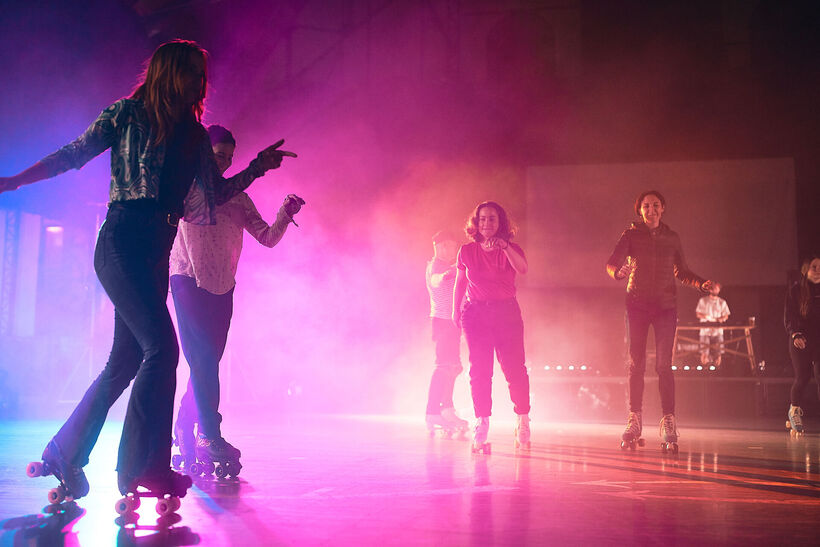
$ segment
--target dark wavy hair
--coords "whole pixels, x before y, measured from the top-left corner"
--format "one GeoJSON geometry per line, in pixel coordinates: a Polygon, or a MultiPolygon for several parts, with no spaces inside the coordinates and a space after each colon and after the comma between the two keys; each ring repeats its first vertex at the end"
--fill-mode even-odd
{"type": "Polygon", "coordinates": [[[169,136],[174,124],[182,119],[187,114],[191,114],[199,122],[204,111],[204,101],[207,89],[207,52],[195,42],[186,40],[174,40],[160,45],[151,56],[141,82],[132,93],[131,98],[143,100],[153,128],[156,132],[158,142],[162,142],[169,136]],[[185,84],[184,76],[189,75],[198,60],[202,63],[203,69],[201,88],[198,99],[193,105],[185,104],[185,84]]]}
{"type": "Polygon", "coordinates": [[[485,207],[492,207],[497,211],[499,218],[499,225],[495,236],[508,241],[513,238],[517,231],[517,227],[512,223],[503,207],[495,201],[486,201],[477,205],[467,220],[464,230],[468,238],[476,242],[481,243],[484,238],[480,233],[478,227],[478,216],[481,209],[485,207]]]}
{"type": "Polygon", "coordinates": [[[799,301],[799,309],[800,315],[804,318],[808,317],[808,315],[812,299],[809,286],[808,273],[811,262],[816,259],[820,259],[820,253],[814,252],[805,258],[802,262],[800,270],[801,276],[799,283],[800,288],[799,301]]]}
{"type": "Polygon", "coordinates": [[[648,190],[641,193],[636,200],[634,208],[637,215],[641,218],[641,214],[640,210],[642,201],[649,195],[653,195],[657,197],[661,203],[661,204],[665,209],[665,199],[663,195],[659,192],[655,190],[648,190]]]}
{"type": "Polygon", "coordinates": [[[212,124],[207,127],[207,131],[210,138],[211,145],[216,146],[217,144],[224,143],[236,146],[236,141],[231,132],[226,128],[217,124],[212,124]]]}

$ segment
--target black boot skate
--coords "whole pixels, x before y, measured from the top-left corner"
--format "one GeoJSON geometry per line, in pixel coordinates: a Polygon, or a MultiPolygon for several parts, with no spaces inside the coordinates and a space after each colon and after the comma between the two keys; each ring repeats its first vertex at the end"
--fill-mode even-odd
{"type": "Polygon", "coordinates": [[[196,455],[195,451],[196,443],[193,424],[180,424],[178,421],[174,428],[174,437],[173,445],[179,449],[179,454],[172,455],[171,463],[173,468],[191,474],[198,475],[199,473],[196,467],[196,455]]]}
{"type": "Polygon", "coordinates": [[[622,436],[621,448],[624,450],[629,449],[634,451],[638,445],[642,447],[645,445],[645,440],[641,437],[642,429],[642,415],[641,411],[635,412],[630,411],[628,418],[628,421],[624,432],[622,436]]]}
{"type": "Polygon", "coordinates": [[[177,511],[181,505],[180,498],[185,496],[192,485],[192,479],[188,476],[168,469],[158,473],[139,477],[127,477],[122,475],[118,477],[118,487],[120,492],[124,497],[117,502],[115,509],[118,514],[123,515],[134,512],[140,505],[140,498],[149,497],[157,498],[156,511],[160,516],[166,516],[177,511]]]}
{"type": "Polygon", "coordinates": [[[241,451],[230,444],[222,437],[209,438],[200,433],[197,438],[196,447],[196,456],[197,460],[203,467],[203,471],[207,474],[213,473],[219,478],[236,477],[239,473],[242,467],[239,459],[241,456],[241,451]]]}
{"type": "Polygon", "coordinates": [[[89,484],[81,467],[75,466],[65,460],[59,448],[52,439],[43,452],[41,462],[30,462],[27,467],[27,476],[32,477],[54,475],[60,482],[59,486],[50,490],[48,494],[48,500],[50,504],[58,504],[65,500],[71,501],[87,495],[89,491],[89,484]]]}

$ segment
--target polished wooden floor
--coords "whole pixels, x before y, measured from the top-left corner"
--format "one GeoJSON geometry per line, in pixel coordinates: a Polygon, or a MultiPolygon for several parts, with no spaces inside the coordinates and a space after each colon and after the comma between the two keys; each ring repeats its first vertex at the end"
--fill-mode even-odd
{"type": "Polygon", "coordinates": [[[647,446],[634,452],[620,451],[618,439],[622,426],[533,423],[534,443],[529,453],[513,450],[512,423],[496,419],[491,426],[492,455],[472,455],[467,439],[429,438],[420,420],[394,417],[311,416],[282,418],[277,422],[231,431],[230,439],[242,449],[244,466],[239,482],[199,480],[182,503],[178,519],[158,519],[151,505],[141,508],[138,524],[121,527],[115,522],[116,478],[113,471],[120,424],[107,424],[86,470],[93,490],[85,499],[53,509],[46,506],[46,493],[54,484],[53,477],[29,479],[25,474],[26,463],[37,457],[59,424],[52,422],[0,422],[0,545],[282,545],[565,545],[816,544],[820,517],[820,436],[813,434],[794,440],[784,431],[688,429],[681,423],[681,453],[676,456],[662,455],[654,426],[645,428],[647,446]]]}

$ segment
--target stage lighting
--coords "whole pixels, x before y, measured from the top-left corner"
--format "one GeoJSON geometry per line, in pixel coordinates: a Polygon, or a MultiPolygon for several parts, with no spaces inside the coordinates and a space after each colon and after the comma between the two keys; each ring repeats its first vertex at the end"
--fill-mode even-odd
{"type": "Polygon", "coordinates": [[[676,365],[672,365],[671,369],[674,371],[678,370],[678,367],[676,365]]]}
{"type": "Polygon", "coordinates": [[[716,366],[714,365],[710,365],[709,369],[710,371],[714,371],[716,370],[716,366]]]}
{"type": "Polygon", "coordinates": [[[688,371],[690,370],[690,366],[689,365],[685,365],[683,368],[683,370],[688,371]]]}
{"type": "Polygon", "coordinates": [[[703,370],[703,366],[701,365],[699,365],[695,368],[699,371],[702,371],[703,370]]]}

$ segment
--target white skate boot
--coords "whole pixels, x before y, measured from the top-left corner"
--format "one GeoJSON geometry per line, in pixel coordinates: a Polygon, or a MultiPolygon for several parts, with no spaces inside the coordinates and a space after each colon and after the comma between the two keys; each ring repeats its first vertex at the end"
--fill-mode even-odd
{"type": "Polygon", "coordinates": [[[802,408],[798,406],[790,405],[788,413],[788,419],[786,422],[786,428],[789,429],[792,436],[798,437],[803,435],[804,431],[802,420],[803,413],[802,408]]]}
{"type": "Polygon", "coordinates": [[[455,409],[451,407],[447,408],[443,408],[441,412],[442,418],[450,424],[450,425],[457,433],[462,434],[467,432],[469,428],[469,424],[466,420],[462,419],[455,413],[455,409]]]}
{"type": "Polygon", "coordinates": [[[515,418],[515,447],[525,450],[530,450],[530,414],[517,414],[515,418]]]}
{"type": "Polygon", "coordinates": [[[440,431],[443,437],[449,438],[453,435],[456,429],[445,417],[440,414],[427,414],[425,420],[428,431],[431,437],[435,436],[436,432],[440,431]]]}
{"type": "Polygon", "coordinates": [[[659,433],[662,439],[661,448],[664,453],[670,452],[674,454],[678,454],[678,446],[677,442],[678,438],[678,433],[676,427],[676,420],[674,414],[665,414],[660,423],[659,433]]]}
{"type": "Polygon", "coordinates": [[[528,414],[516,415],[515,440],[515,447],[522,449],[529,450],[531,445],[531,438],[530,421],[528,414]]]}
{"type": "Polygon", "coordinates": [[[491,454],[491,445],[487,441],[489,429],[489,417],[478,417],[474,430],[474,434],[472,448],[472,453],[477,453],[481,452],[485,454],[491,454]]]}
{"type": "Polygon", "coordinates": [[[637,446],[645,446],[645,440],[641,437],[642,429],[642,413],[639,411],[629,413],[627,425],[622,436],[621,448],[625,450],[628,449],[635,450],[637,446]]]}

